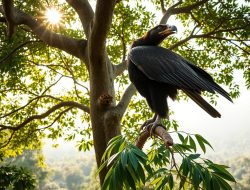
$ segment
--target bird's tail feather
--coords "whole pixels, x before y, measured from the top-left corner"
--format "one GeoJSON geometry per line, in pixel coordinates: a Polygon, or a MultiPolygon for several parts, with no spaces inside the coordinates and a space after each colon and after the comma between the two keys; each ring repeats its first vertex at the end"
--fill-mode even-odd
{"type": "Polygon", "coordinates": [[[196,92],[193,92],[189,90],[184,90],[183,88],[184,93],[186,94],[195,102],[204,110],[213,117],[218,117],[220,118],[221,116],[219,112],[215,109],[205,100],[201,97],[201,95],[196,92]]]}

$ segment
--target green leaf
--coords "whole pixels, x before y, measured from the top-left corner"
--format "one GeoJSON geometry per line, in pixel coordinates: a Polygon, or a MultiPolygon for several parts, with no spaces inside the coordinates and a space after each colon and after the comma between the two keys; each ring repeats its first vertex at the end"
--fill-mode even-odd
{"type": "Polygon", "coordinates": [[[123,137],[120,135],[114,137],[107,143],[109,144],[107,145],[116,144],[116,142],[122,140],[123,137]]]}
{"type": "Polygon", "coordinates": [[[211,145],[205,138],[198,134],[195,135],[195,136],[197,140],[198,141],[202,141],[204,143],[202,144],[207,144],[212,150],[213,148],[211,145]],[[198,140],[198,139],[199,139],[200,140],[198,140]]]}
{"type": "Polygon", "coordinates": [[[200,154],[191,154],[187,157],[192,160],[196,159],[200,157],[200,154]]]}
{"type": "Polygon", "coordinates": [[[107,166],[109,166],[116,158],[120,153],[115,153],[117,154],[112,155],[108,160],[107,166]]]}
{"type": "Polygon", "coordinates": [[[200,175],[201,171],[199,171],[199,168],[195,167],[194,166],[192,178],[192,182],[194,186],[194,189],[197,190],[201,181],[201,179],[200,175]]]}
{"type": "Polygon", "coordinates": [[[236,182],[236,181],[232,175],[225,169],[226,166],[215,164],[210,164],[209,167],[210,168],[218,175],[223,178],[230,181],[235,182],[236,182]]]}
{"type": "Polygon", "coordinates": [[[163,177],[161,176],[153,180],[150,184],[152,185],[156,184],[161,180],[162,180],[163,177]]]}
{"type": "Polygon", "coordinates": [[[187,177],[188,173],[189,173],[189,169],[188,162],[186,158],[184,158],[180,167],[180,171],[182,171],[182,175],[186,177],[187,177]]]}
{"type": "Polygon", "coordinates": [[[224,179],[217,175],[215,173],[214,176],[217,180],[219,182],[220,186],[222,189],[223,190],[232,190],[232,188],[224,179]]]}
{"type": "Polygon", "coordinates": [[[199,144],[199,145],[204,153],[206,153],[206,148],[202,139],[203,138],[199,138],[202,136],[196,134],[195,136],[197,140],[197,141],[199,144]]]}
{"type": "Polygon", "coordinates": [[[129,157],[129,159],[135,171],[136,171],[138,166],[138,162],[135,155],[134,155],[132,151],[130,151],[128,155],[129,157]]]}
{"type": "MultiPolygon", "coordinates": [[[[125,181],[126,187],[128,183],[129,187],[130,187],[135,190],[136,190],[136,185],[135,184],[136,180],[134,180],[134,179],[131,175],[130,171],[128,171],[132,169],[128,166],[126,171],[125,174],[125,181]],[[131,169],[128,169],[129,168],[131,169]]],[[[128,187],[127,189],[129,189],[128,187]]],[[[133,174],[133,171],[132,172],[133,174]]]]}
{"type": "MultiPolygon", "coordinates": [[[[137,178],[135,173],[133,169],[134,168],[131,168],[128,164],[127,169],[129,172],[126,173],[129,173],[133,180],[132,179],[133,183],[130,183],[133,185],[130,187],[135,188],[135,185],[137,181],[137,178]]],[[[130,182],[129,181],[131,180],[128,180],[129,184],[130,182]]]]}
{"type": "Polygon", "coordinates": [[[195,142],[191,136],[189,136],[189,141],[190,145],[195,152],[197,151],[196,145],[195,142]]]}
{"type": "Polygon", "coordinates": [[[211,185],[210,180],[211,180],[211,176],[207,168],[205,168],[205,170],[203,172],[204,179],[203,182],[203,186],[204,186],[206,190],[210,190],[211,189],[211,185]]]}
{"type": "Polygon", "coordinates": [[[211,186],[213,190],[220,190],[220,186],[218,181],[216,177],[213,176],[215,175],[212,175],[211,180],[211,186]]]}
{"type": "Polygon", "coordinates": [[[188,136],[186,136],[183,142],[184,145],[186,145],[188,141],[188,136]]]}
{"type": "Polygon", "coordinates": [[[170,173],[169,176],[169,181],[168,181],[170,189],[172,190],[174,186],[174,182],[172,173],[170,173]]]}
{"type": "Polygon", "coordinates": [[[127,163],[128,155],[126,150],[123,150],[121,154],[121,163],[124,169],[127,165],[127,163]]]}
{"type": "Polygon", "coordinates": [[[156,184],[155,190],[163,189],[161,188],[166,184],[167,180],[166,182],[166,177],[162,177],[160,181],[158,181],[157,186],[156,184]]]}
{"type": "Polygon", "coordinates": [[[102,163],[100,167],[98,169],[96,173],[96,177],[100,172],[107,164],[108,160],[106,160],[106,161],[102,163]]]}
{"type": "Polygon", "coordinates": [[[180,133],[179,133],[178,132],[178,136],[182,143],[184,140],[183,134],[182,136],[180,133]]]}
{"type": "Polygon", "coordinates": [[[145,160],[147,160],[147,155],[141,150],[136,147],[137,148],[130,150],[133,152],[137,155],[144,159],[145,160]]]}
{"type": "Polygon", "coordinates": [[[138,170],[137,168],[138,175],[141,180],[144,185],[146,181],[145,180],[145,174],[143,169],[141,165],[142,164],[138,164],[138,170]]]}
{"type": "Polygon", "coordinates": [[[104,182],[102,188],[103,189],[105,190],[108,189],[108,188],[110,184],[113,170],[113,167],[111,167],[105,177],[104,182]]]}

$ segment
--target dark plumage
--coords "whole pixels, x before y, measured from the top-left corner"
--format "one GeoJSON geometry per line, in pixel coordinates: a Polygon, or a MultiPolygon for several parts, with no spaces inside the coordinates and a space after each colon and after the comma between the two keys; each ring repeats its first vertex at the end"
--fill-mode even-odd
{"type": "Polygon", "coordinates": [[[177,94],[177,90],[181,90],[185,93],[202,108],[213,117],[221,117],[220,113],[214,109],[211,105],[204,100],[200,95],[201,91],[207,91],[211,93],[217,92],[229,100],[232,101],[228,93],[217,84],[214,81],[210,75],[206,72],[181,56],[167,49],[158,46],[166,37],[176,32],[177,30],[175,26],[163,25],[159,25],[148,31],[146,35],[141,38],[134,41],[132,45],[132,48],[128,56],[129,63],[128,68],[130,80],[135,86],[140,94],[145,97],[150,107],[160,118],[164,118],[168,116],[167,96],[175,100],[177,94]]]}

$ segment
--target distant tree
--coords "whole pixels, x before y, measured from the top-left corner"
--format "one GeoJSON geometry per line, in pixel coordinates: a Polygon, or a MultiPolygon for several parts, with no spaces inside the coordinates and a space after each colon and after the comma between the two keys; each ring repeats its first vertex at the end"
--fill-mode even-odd
{"type": "MultiPolygon", "coordinates": [[[[43,162],[41,159],[42,157],[41,152],[37,150],[31,150],[27,151],[27,150],[20,155],[13,157],[12,157],[5,159],[1,162],[0,161],[0,166],[6,167],[9,168],[16,168],[21,171],[24,171],[23,173],[26,175],[25,172],[29,175],[33,174],[32,176],[32,180],[34,177],[35,183],[32,185],[35,186],[36,184],[36,188],[39,189],[44,189],[44,187],[47,182],[46,180],[47,180],[49,174],[49,170],[47,170],[42,166],[43,162]]],[[[22,173],[20,172],[21,174],[19,175],[22,175],[22,173]]],[[[28,175],[27,178],[29,177],[28,175]]]]}
{"type": "MultiPolygon", "coordinates": [[[[25,1],[2,0],[0,11],[2,13],[0,29],[1,33],[0,54],[0,144],[1,151],[6,157],[20,154],[24,148],[31,149],[40,148],[44,137],[55,139],[66,135],[66,140],[72,140],[80,135],[83,139],[78,143],[79,150],[88,150],[94,145],[97,165],[101,166],[102,156],[106,149],[109,141],[122,132],[127,139],[121,138],[112,141],[111,144],[119,148],[116,162],[119,166],[120,158],[130,158],[134,166],[122,179],[132,182],[129,186],[139,185],[146,182],[142,178],[148,159],[155,160],[156,168],[166,168],[150,178],[153,187],[160,187],[168,184],[172,189],[172,173],[181,178],[180,187],[191,185],[196,189],[202,184],[205,189],[210,183],[219,188],[229,188],[223,179],[234,181],[224,168],[207,160],[201,174],[201,166],[194,161],[199,155],[190,153],[197,151],[197,143],[205,153],[208,143],[202,136],[178,132],[178,125],[176,121],[170,120],[167,124],[168,129],[174,129],[181,142],[172,148],[167,149],[156,140],[147,156],[127,141],[132,142],[139,134],[139,125],[152,115],[144,100],[133,98],[135,87],[129,83],[126,70],[126,56],[132,40],[143,35],[147,29],[159,23],[167,23],[172,16],[184,27],[181,38],[172,37],[162,45],[175,51],[211,73],[216,81],[227,86],[233,98],[239,96],[239,85],[234,81],[233,70],[239,70],[243,72],[247,87],[250,87],[249,33],[250,29],[249,7],[247,1],[227,0],[210,1],[206,0],[179,1],[175,2],[168,0],[150,0],[148,7],[144,1],[115,0],[97,1],[80,0],[52,1],[25,1]],[[55,19],[60,17],[55,14],[51,17],[46,19],[46,9],[53,8],[60,10],[62,16],[59,24],[55,25],[55,19]],[[174,160],[174,153],[179,153],[183,158],[180,166],[170,167],[174,160]],[[138,160],[145,166],[138,176],[133,174],[133,170],[137,168],[138,160]],[[157,22],[155,14],[161,11],[164,16],[157,22]],[[126,156],[120,157],[122,153],[126,156]]],[[[102,185],[108,170],[107,166],[99,174],[102,185]]],[[[113,163],[108,152],[106,159],[113,163]]],[[[211,101],[215,103],[215,96],[211,96],[211,101]]],[[[113,181],[109,176],[117,175],[108,175],[106,179],[113,181]]]]}
{"type": "Polygon", "coordinates": [[[31,190],[35,189],[35,184],[36,182],[34,177],[31,173],[31,172],[26,169],[22,167],[10,166],[0,166],[0,189],[3,190],[7,189],[20,190],[31,190]]]}
{"type": "Polygon", "coordinates": [[[232,159],[227,160],[226,164],[227,163],[231,165],[231,167],[230,169],[232,173],[235,177],[238,183],[233,186],[235,190],[246,190],[250,188],[250,161],[249,157],[241,156],[243,157],[239,157],[232,159]]]}
{"type": "Polygon", "coordinates": [[[67,188],[69,189],[76,190],[81,189],[81,184],[83,181],[84,180],[82,176],[77,173],[73,172],[75,173],[72,173],[68,175],[67,174],[66,180],[67,188]]]}

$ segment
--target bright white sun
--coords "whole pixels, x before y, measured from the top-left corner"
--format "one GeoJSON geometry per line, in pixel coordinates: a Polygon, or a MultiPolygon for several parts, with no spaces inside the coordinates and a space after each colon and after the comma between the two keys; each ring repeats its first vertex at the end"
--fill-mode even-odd
{"type": "Polygon", "coordinates": [[[60,12],[54,8],[49,8],[51,9],[47,9],[45,14],[47,19],[49,23],[54,25],[59,24],[62,16],[60,12]]]}

